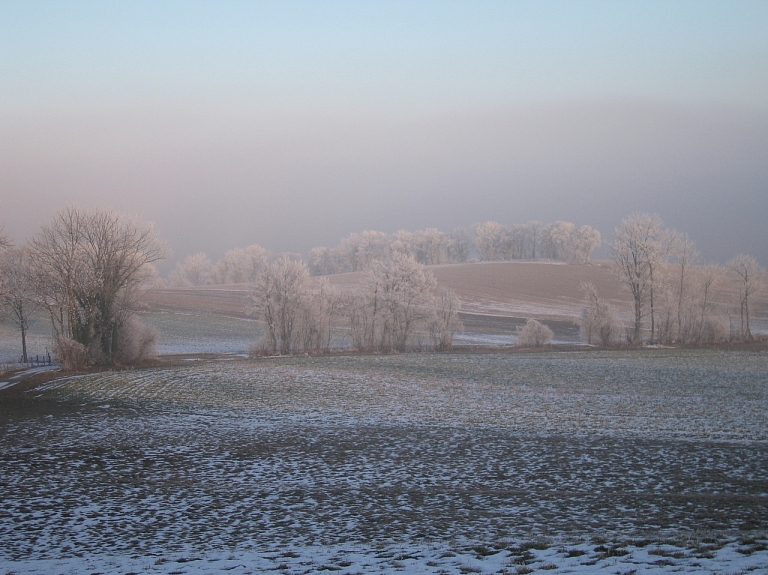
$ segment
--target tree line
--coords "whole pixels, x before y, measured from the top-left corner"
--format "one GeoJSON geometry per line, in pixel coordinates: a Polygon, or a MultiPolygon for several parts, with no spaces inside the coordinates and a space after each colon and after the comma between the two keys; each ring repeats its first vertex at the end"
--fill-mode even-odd
{"type": "MultiPolygon", "coordinates": [[[[411,347],[450,350],[454,333],[460,328],[458,296],[440,287],[426,265],[466,260],[474,248],[483,260],[550,258],[584,264],[600,241],[599,231],[560,221],[543,227],[537,222],[509,227],[488,221],[475,227],[474,246],[464,229],[446,235],[434,229],[388,235],[370,231],[345,237],[334,249],[315,248],[306,262],[297,254],[272,255],[259,245],[229,250],[215,266],[203,253],[188,257],[169,276],[173,285],[202,285],[213,283],[249,283],[249,313],[263,321],[268,333],[254,348],[254,353],[326,352],[341,344],[365,352],[403,351],[411,347]],[[325,278],[311,279],[314,272],[363,271],[363,284],[355,290],[340,291],[325,278]]],[[[68,368],[90,364],[129,364],[153,355],[158,334],[140,323],[135,312],[144,292],[159,281],[155,263],[170,253],[149,224],[112,212],[69,208],[60,211],[24,246],[14,247],[0,228],[0,306],[21,332],[23,358],[26,362],[26,336],[31,315],[42,310],[51,321],[55,354],[68,368]]],[[[693,242],[684,234],[665,227],[657,214],[636,213],[622,221],[609,245],[614,271],[630,296],[633,314],[627,328],[617,317],[617,313],[592,284],[583,284],[585,299],[579,325],[585,342],[607,345],[623,340],[633,343],[703,343],[753,339],[750,322],[755,293],[764,285],[765,271],[752,256],[737,255],[724,266],[703,264],[693,242]],[[714,298],[725,287],[734,294],[735,304],[714,298]]],[[[532,321],[520,338],[536,346],[552,338],[546,327],[532,321]]]]}
{"type": "MultiPolygon", "coordinates": [[[[546,225],[533,221],[508,227],[492,220],[475,226],[471,232],[461,227],[448,234],[433,227],[413,232],[401,230],[391,234],[371,230],[349,234],[334,247],[316,247],[310,250],[306,262],[311,276],[322,276],[367,270],[374,262],[385,260],[396,254],[408,255],[421,265],[435,265],[466,262],[473,258],[489,261],[529,260],[544,259],[582,264],[588,263],[592,252],[600,245],[601,237],[598,231],[587,225],[576,227],[573,223],[560,221],[546,225]]],[[[297,260],[303,259],[300,254],[271,254],[259,244],[227,251],[221,260],[215,263],[203,252],[191,255],[177,264],[168,277],[167,282],[170,287],[184,287],[231,283],[248,283],[253,281],[268,261],[277,257],[287,257],[297,260]]]]}
{"type": "Polygon", "coordinates": [[[264,321],[268,333],[252,350],[253,354],[261,355],[328,352],[335,346],[334,334],[339,330],[352,339],[346,343],[354,349],[367,352],[383,352],[404,351],[414,345],[443,351],[451,348],[454,332],[462,327],[458,317],[460,303],[456,295],[438,287],[434,276],[410,255],[396,252],[385,260],[376,260],[366,269],[363,285],[351,292],[342,292],[325,278],[312,282],[307,263],[288,256],[283,256],[266,263],[250,289],[248,313],[264,321]]]}
{"type": "Polygon", "coordinates": [[[766,274],[754,257],[741,254],[734,257],[723,266],[703,263],[693,241],[684,233],[665,227],[658,214],[636,213],[627,218],[615,229],[614,240],[609,246],[614,271],[631,297],[633,315],[628,329],[624,330],[612,306],[602,298],[593,284],[584,284],[585,302],[580,324],[583,339],[589,343],[609,344],[623,338],[632,343],[647,341],[651,343],[713,343],[738,340],[748,341],[753,339],[750,318],[753,296],[763,286],[766,274]],[[715,300],[717,288],[728,288],[734,294],[736,306],[731,302],[715,300]]]}

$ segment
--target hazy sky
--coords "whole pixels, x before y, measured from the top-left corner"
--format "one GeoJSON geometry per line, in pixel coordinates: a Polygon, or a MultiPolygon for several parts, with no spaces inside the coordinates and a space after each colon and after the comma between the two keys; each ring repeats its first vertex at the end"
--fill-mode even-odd
{"type": "Polygon", "coordinates": [[[491,218],[505,224],[562,219],[597,227],[608,241],[622,218],[637,210],[658,212],[668,225],[688,232],[708,259],[724,260],[741,251],[768,262],[768,1],[506,2],[285,2],[18,2],[0,0],[0,223],[19,242],[30,236],[56,211],[67,204],[112,208],[151,219],[175,252],[172,262],[200,250],[216,259],[227,249],[257,242],[270,250],[306,252],[315,245],[332,245],[352,231],[468,227],[491,218]]]}

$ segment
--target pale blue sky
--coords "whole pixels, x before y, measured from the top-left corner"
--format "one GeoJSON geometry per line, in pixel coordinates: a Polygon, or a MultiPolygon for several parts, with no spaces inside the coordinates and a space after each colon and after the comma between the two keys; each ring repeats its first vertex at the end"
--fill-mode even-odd
{"type": "Polygon", "coordinates": [[[713,102],[765,107],[768,88],[768,2],[708,1],[578,2],[387,2],[1,2],[0,52],[3,100],[7,103],[119,102],[134,99],[226,99],[337,109],[349,106],[456,107],[547,100],[601,100],[617,98],[640,98],[687,103],[713,102]]]}
{"type": "Polygon", "coordinates": [[[258,242],[273,250],[308,251],[313,245],[330,245],[351,231],[465,227],[492,218],[508,224],[531,220],[565,219],[598,227],[607,241],[621,218],[635,210],[658,211],[668,223],[692,234],[708,258],[724,259],[736,252],[753,253],[768,262],[768,1],[549,2],[105,2],[0,2],[0,222],[20,242],[64,204],[94,204],[140,214],[155,221],[179,257],[202,249],[215,258],[228,248],[258,242]]]}

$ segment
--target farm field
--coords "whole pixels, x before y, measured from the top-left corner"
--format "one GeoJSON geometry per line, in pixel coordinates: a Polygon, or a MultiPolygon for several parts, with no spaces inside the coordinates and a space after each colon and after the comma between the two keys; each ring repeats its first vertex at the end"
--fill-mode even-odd
{"type": "Polygon", "coordinates": [[[0,412],[0,492],[0,571],[19,573],[81,572],[254,573],[270,570],[285,573],[376,573],[757,572],[768,568],[768,353],[755,351],[657,350],[649,351],[423,354],[191,362],[183,366],[70,377],[23,393],[5,394],[0,412]]]}
{"type": "MultiPolygon", "coordinates": [[[[515,329],[529,318],[541,319],[554,330],[556,343],[575,343],[579,341],[578,322],[582,310],[584,294],[580,286],[584,282],[593,283],[604,298],[611,303],[624,321],[630,322],[632,306],[628,293],[612,272],[610,261],[597,261],[589,265],[570,265],[559,262],[500,261],[428,266],[440,286],[454,291],[461,300],[461,316],[465,329],[456,335],[455,344],[484,346],[509,345],[515,342],[515,329]]],[[[150,290],[145,299],[147,312],[195,314],[247,318],[248,287],[245,283],[228,285],[150,290]]],[[[755,334],[768,334],[768,290],[754,294],[752,301],[752,329],[755,334]]],[[[326,276],[328,281],[342,291],[351,291],[361,286],[366,279],[363,271],[326,276]]],[[[730,322],[738,322],[738,310],[727,304],[734,301],[733,286],[723,281],[714,291],[713,301],[731,310],[730,322]]]]}

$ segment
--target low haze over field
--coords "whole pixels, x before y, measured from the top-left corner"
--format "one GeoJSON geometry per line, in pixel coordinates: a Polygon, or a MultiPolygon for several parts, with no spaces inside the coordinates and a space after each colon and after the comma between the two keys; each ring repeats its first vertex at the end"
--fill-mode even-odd
{"type": "Polygon", "coordinates": [[[508,224],[537,219],[548,222],[560,219],[596,227],[607,241],[622,218],[635,211],[658,212],[668,226],[689,232],[706,258],[723,261],[742,251],[768,264],[768,7],[764,2],[420,2],[149,3],[85,2],[40,3],[7,1],[0,13],[0,223],[16,241],[24,241],[65,204],[113,208],[151,219],[176,253],[168,264],[200,250],[217,259],[228,248],[258,243],[271,250],[306,252],[316,245],[334,245],[352,231],[466,227],[491,219],[508,224]]]}

